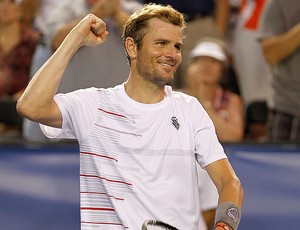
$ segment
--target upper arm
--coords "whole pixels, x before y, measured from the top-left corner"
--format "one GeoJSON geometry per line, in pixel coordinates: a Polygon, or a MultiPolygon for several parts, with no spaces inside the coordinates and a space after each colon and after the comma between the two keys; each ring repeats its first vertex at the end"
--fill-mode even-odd
{"type": "Polygon", "coordinates": [[[45,106],[39,109],[40,110],[35,110],[31,103],[26,101],[26,96],[22,97],[18,100],[17,105],[17,110],[20,115],[32,121],[44,124],[45,125],[57,128],[61,128],[62,126],[62,114],[57,104],[54,100],[51,102],[50,106],[45,106]]]}
{"type": "Polygon", "coordinates": [[[46,111],[45,112],[43,116],[38,120],[38,122],[43,124],[49,126],[57,128],[61,128],[62,126],[62,115],[61,111],[58,106],[54,99],[53,101],[50,108],[46,111]]]}

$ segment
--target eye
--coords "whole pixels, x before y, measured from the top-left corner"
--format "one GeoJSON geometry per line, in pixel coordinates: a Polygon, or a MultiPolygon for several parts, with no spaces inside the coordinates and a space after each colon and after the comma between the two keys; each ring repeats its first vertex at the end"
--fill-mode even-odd
{"type": "Polygon", "coordinates": [[[157,44],[158,46],[163,47],[167,44],[166,43],[165,41],[158,41],[157,44]]]}
{"type": "Polygon", "coordinates": [[[178,49],[176,50],[180,52],[182,49],[182,45],[178,45],[180,44],[176,45],[175,44],[175,48],[178,49]]]}

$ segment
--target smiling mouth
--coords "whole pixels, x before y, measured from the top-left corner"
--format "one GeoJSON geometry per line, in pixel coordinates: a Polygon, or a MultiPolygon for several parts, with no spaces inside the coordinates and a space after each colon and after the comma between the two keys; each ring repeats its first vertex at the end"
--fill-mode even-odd
{"type": "Polygon", "coordinates": [[[175,65],[173,63],[158,63],[164,67],[171,68],[173,68],[175,65]]]}

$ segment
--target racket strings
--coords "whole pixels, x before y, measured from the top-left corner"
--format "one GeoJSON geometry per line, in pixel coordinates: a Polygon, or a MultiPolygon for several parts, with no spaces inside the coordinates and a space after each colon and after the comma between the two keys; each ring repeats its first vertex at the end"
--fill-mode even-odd
{"type": "Polygon", "coordinates": [[[168,224],[161,221],[155,220],[148,220],[146,221],[145,221],[142,227],[142,230],[178,230],[178,229],[168,224]]]}

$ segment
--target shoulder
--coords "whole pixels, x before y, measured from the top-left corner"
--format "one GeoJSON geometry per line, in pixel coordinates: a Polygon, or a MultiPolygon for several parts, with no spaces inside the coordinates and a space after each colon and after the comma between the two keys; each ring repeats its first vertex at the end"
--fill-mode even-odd
{"type": "Polygon", "coordinates": [[[92,98],[96,98],[99,91],[100,93],[101,89],[93,87],[90,88],[80,89],[70,92],[66,93],[59,93],[54,97],[58,98],[62,98],[62,101],[65,97],[68,100],[85,101],[89,102],[90,100],[91,102],[92,98]]]}
{"type": "Polygon", "coordinates": [[[166,90],[167,95],[169,95],[173,97],[176,102],[180,102],[188,104],[193,103],[196,101],[199,101],[196,98],[185,93],[179,89],[177,89],[173,90],[169,85],[168,87],[167,85],[166,90]]]}
{"type": "Polygon", "coordinates": [[[173,100],[173,104],[176,108],[176,109],[181,111],[184,114],[189,117],[189,115],[196,113],[198,114],[202,114],[204,111],[204,109],[198,100],[198,99],[193,96],[187,94],[179,90],[173,90],[167,89],[167,94],[170,95],[171,95],[171,100],[173,100]]]}

